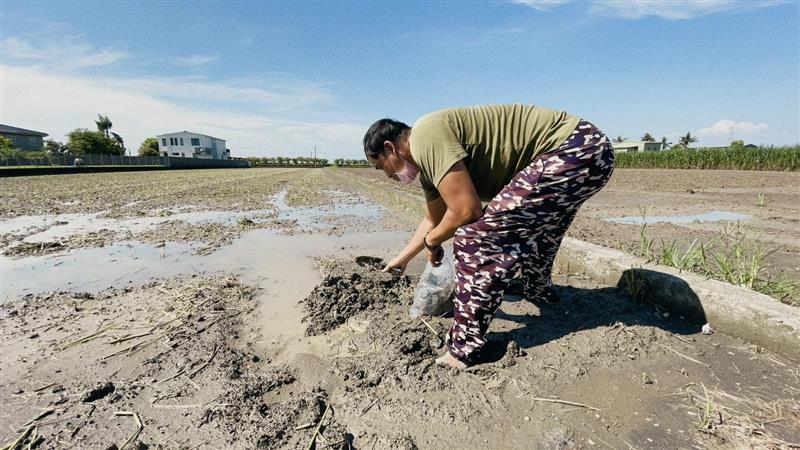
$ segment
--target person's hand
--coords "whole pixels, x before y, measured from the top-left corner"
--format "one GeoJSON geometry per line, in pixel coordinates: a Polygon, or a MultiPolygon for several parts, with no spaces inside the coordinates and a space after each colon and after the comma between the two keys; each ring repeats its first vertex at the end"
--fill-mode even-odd
{"type": "Polygon", "coordinates": [[[402,274],[405,270],[408,262],[403,260],[398,256],[391,260],[381,271],[383,272],[387,272],[398,275],[402,274]]]}
{"type": "Polygon", "coordinates": [[[444,248],[440,245],[431,250],[426,248],[426,257],[433,267],[437,267],[441,264],[444,254],[444,248]]]}

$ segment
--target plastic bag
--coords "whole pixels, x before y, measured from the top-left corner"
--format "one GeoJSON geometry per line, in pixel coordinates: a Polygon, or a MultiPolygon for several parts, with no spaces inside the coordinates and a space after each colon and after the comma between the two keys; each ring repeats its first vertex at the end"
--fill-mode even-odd
{"type": "Polygon", "coordinates": [[[453,307],[452,296],[456,283],[454,262],[451,253],[446,251],[439,266],[435,268],[429,261],[420,278],[415,292],[415,296],[409,312],[410,317],[417,317],[421,315],[440,315],[453,307]]]}

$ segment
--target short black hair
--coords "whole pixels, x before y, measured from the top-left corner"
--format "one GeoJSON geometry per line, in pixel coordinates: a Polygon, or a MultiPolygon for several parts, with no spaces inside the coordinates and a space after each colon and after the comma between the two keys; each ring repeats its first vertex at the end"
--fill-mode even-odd
{"type": "Polygon", "coordinates": [[[376,158],[384,152],[384,147],[383,143],[386,141],[397,142],[400,138],[404,138],[412,128],[404,123],[389,118],[385,118],[377,121],[370,126],[365,135],[363,141],[365,155],[371,158],[376,158]]]}

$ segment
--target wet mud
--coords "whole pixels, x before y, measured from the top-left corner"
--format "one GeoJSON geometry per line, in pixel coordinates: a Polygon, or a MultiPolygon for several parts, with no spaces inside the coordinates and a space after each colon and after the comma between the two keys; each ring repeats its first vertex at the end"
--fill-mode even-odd
{"type": "MultiPolygon", "coordinates": [[[[631,299],[618,289],[593,287],[584,280],[561,277],[557,280],[570,283],[556,288],[562,300],[559,304],[536,304],[536,300],[508,296],[492,326],[482,363],[461,372],[436,366],[433,359],[444,352],[444,341],[451,319],[431,317],[412,319],[407,316],[409,303],[394,301],[398,293],[387,293],[387,299],[370,301],[381,306],[360,308],[339,326],[324,328],[334,341],[329,372],[338,380],[338,387],[330,394],[357,445],[393,448],[397,439],[419,448],[480,447],[511,448],[579,448],[607,443],[614,448],[674,448],[675,444],[703,448],[780,446],[797,439],[800,410],[785,394],[796,400],[800,380],[787,361],[725,336],[701,335],[699,326],[631,299]],[[734,365],[740,371],[735,378],[722,381],[734,365]],[[730,399],[738,399],[747,412],[737,410],[730,399]],[[714,411],[714,419],[709,418],[708,407],[714,411]],[[716,394],[708,394],[710,385],[716,394]]],[[[362,267],[338,261],[321,267],[330,271],[306,301],[307,321],[318,316],[312,307],[334,278],[338,299],[358,298],[363,292],[362,267]]],[[[334,309],[325,302],[322,311],[334,309]]]]}
{"type": "MultiPolygon", "coordinates": [[[[550,304],[507,294],[490,328],[480,363],[462,372],[435,366],[434,358],[442,354],[452,317],[408,317],[417,277],[381,273],[382,260],[401,247],[409,231],[397,232],[401,220],[419,212],[415,187],[386,185],[329,169],[313,171],[205,171],[202,183],[188,172],[142,176],[63,178],[56,182],[83,189],[55,190],[54,198],[36,203],[28,183],[6,190],[4,196],[17,196],[0,209],[7,225],[2,233],[7,291],[0,306],[0,443],[37,448],[263,448],[267,449],[588,448],[790,448],[800,440],[800,373],[797,363],[722,333],[702,334],[700,325],[631,299],[624,291],[567,273],[554,274],[560,303],[550,304]],[[36,214],[75,214],[66,218],[30,219],[36,214]],[[131,224],[125,230],[106,225],[121,220],[131,224]],[[153,194],[136,198],[136,188],[153,194]],[[11,252],[20,241],[28,246],[11,252]],[[203,191],[217,187],[214,197],[203,191]]],[[[615,237],[633,225],[597,223],[578,217],[576,232],[615,237]]],[[[605,212],[608,217],[636,214],[619,208],[605,212]]],[[[419,259],[409,274],[422,272],[419,259]]]]}
{"type": "Polygon", "coordinates": [[[413,291],[417,278],[406,275],[397,276],[379,271],[384,265],[382,260],[378,258],[367,259],[361,258],[359,262],[333,259],[321,262],[321,271],[325,274],[322,281],[302,303],[305,313],[303,321],[307,323],[306,335],[319,335],[336,327],[360,312],[371,310],[381,310],[390,305],[410,305],[413,298],[413,291]]]}
{"type": "MultiPolygon", "coordinates": [[[[296,378],[291,368],[271,365],[250,343],[243,323],[254,310],[254,290],[232,277],[201,277],[150,284],[137,289],[108,290],[97,293],[48,293],[0,307],[4,326],[2,345],[3,360],[0,415],[5,423],[16,428],[7,441],[18,439],[23,446],[40,440],[38,448],[198,448],[302,448],[308,440],[307,424],[317,425],[328,403],[324,390],[307,391],[293,388],[296,378]],[[267,396],[288,388],[287,398],[269,403],[267,396]]],[[[328,412],[323,431],[327,440],[339,439],[341,448],[346,448],[346,430],[328,412]]]]}

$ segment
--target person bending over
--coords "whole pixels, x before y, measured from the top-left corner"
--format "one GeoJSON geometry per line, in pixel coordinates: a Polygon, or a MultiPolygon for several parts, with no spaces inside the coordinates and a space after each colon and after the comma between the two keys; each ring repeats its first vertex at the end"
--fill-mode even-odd
{"type": "Polygon", "coordinates": [[[519,276],[525,297],[534,301],[551,301],[555,299],[550,280],[553,261],[565,233],[582,203],[600,190],[608,181],[613,171],[614,157],[612,145],[603,132],[589,122],[563,112],[530,105],[510,104],[447,109],[430,113],[418,119],[413,128],[401,122],[386,118],[372,124],[363,138],[364,151],[369,162],[388,176],[407,185],[419,177],[425,197],[425,214],[409,242],[383,270],[403,271],[411,259],[424,249],[431,264],[439,265],[443,254],[441,244],[452,237],[456,276],[454,320],[447,337],[447,352],[436,360],[437,364],[462,369],[478,361],[488,327],[512,280],[519,276]]]}

